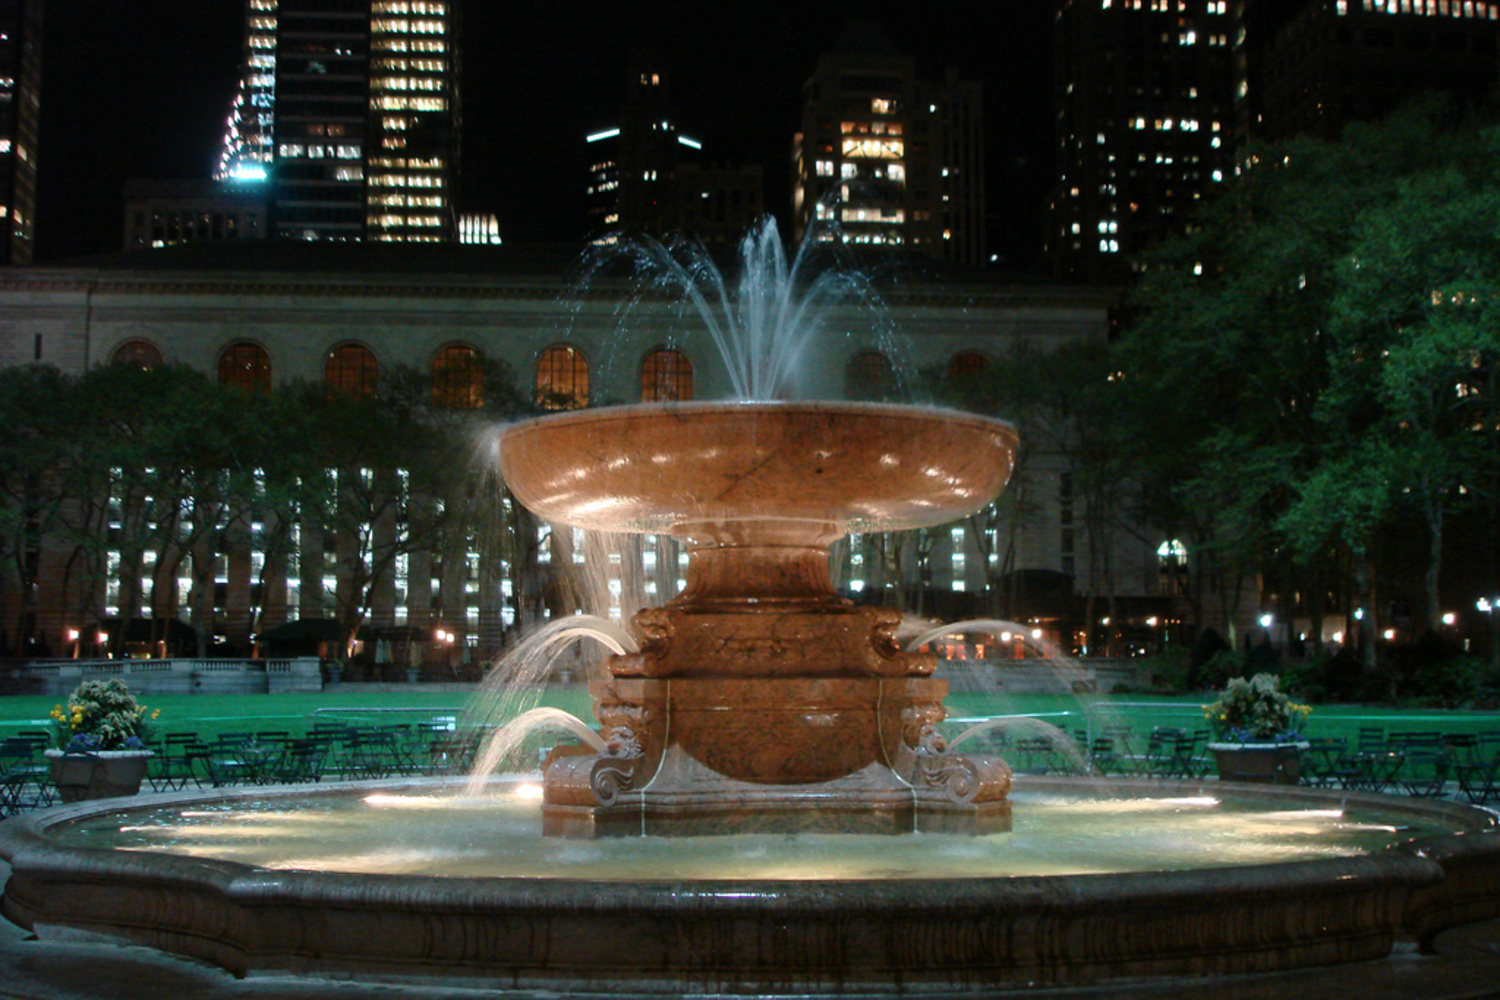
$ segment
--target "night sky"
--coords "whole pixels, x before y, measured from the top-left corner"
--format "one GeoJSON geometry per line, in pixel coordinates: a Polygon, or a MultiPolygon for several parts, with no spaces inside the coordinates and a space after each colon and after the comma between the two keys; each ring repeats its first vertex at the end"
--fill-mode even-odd
{"type": "MultiPolygon", "coordinates": [[[[801,87],[852,16],[881,23],[899,50],[916,57],[920,76],[938,80],[949,65],[985,86],[991,230],[1008,265],[1027,267],[1036,255],[1052,162],[1051,0],[903,0],[717,3],[532,0],[467,0],[464,9],[462,207],[497,214],[507,244],[581,242],[584,133],[612,121],[623,102],[627,58],[633,46],[654,46],[668,58],[673,101],[683,131],[703,141],[708,161],[761,164],[765,169],[768,209],[784,219],[789,209],[791,137],[799,126],[801,87]]],[[[123,184],[128,177],[207,179],[214,164],[238,77],[243,38],[243,0],[49,0],[44,57],[38,259],[52,260],[117,250],[121,245],[123,184]]]]}

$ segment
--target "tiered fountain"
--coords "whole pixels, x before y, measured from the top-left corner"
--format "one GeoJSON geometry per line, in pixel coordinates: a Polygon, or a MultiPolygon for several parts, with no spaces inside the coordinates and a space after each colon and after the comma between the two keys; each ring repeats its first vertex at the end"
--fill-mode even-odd
{"type": "MultiPolygon", "coordinates": [[[[1500,848],[1491,816],[1458,806],[1300,789],[1224,789],[1196,782],[1027,780],[1024,792],[1079,803],[1085,832],[1103,805],[1128,817],[1115,847],[1046,866],[1008,867],[1010,853],[1055,851],[1066,837],[1017,809],[1013,820],[1004,762],[947,754],[936,734],[943,692],[930,660],[897,649],[892,616],[839,601],[828,582],[827,545],[846,530],[877,531],[947,521],[991,499],[1008,477],[1016,437],[1004,423],[912,407],[780,402],[634,407],[559,415],[510,428],[500,442],[505,477],[525,504],[564,524],[678,534],[691,549],[688,587],[675,601],[635,617],[639,651],[617,653],[594,690],[604,738],[548,757],[539,825],[565,835],[735,832],[670,841],[638,836],[588,843],[507,831],[499,818],[457,835],[457,850],[436,858],[443,822],[424,812],[415,833],[401,833],[361,787],[285,793],[202,791],[161,798],[125,815],[111,801],[56,809],[0,824],[0,854],[14,869],[1,902],[5,916],[43,936],[132,942],[205,959],[244,975],[301,973],[607,994],[947,994],[1288,969],[1380,958],[1400,936],[1427,942],[1448,926],[1500,916],[1500,848]],[[1295,829],[1248,862],[1240,849],[1291,815],[1295,829]],[[849,841],[876,861],[852,869],[820,853],[849,841]],[[814,831],[971,831],[843,839],[814,831]],[[917,850],[913,867],[869,850],[872,842],[917,850]],[[1121,860],[1152,833],[1169,846],[1144,860],[1121,860]],[[1354,825],[1377,829],[1376,849],[1339,840],[1354,825]],[[723,847],[703,868],[685,863],[703,845],[723,847]],[[1183,868],[1179,857],[1213,850],[1208,867],[1183,868]],[[792,863],[751,863],[789,849],[792,863]]],[[[723,298],[753,312],[796,314],[782,280],[778,300],[747,289],[723,298]]],[[[751,249],[787,268],[762,234],[751,249]]]]}
{"type": "Polygon", "coordinates": [[[641,651],[609,659],[610,679],[592,685],[608,753],[581,747],[556,750],[544,766],[544,823],[552,834],[840,830],[862,832],[1008,829],[1010,773],[1003,761],[945,754],[937,729],[947,684],[933,676],[933,657],[900,651],[895,639],[900,614],[889,609],[855,607],[833,592],[827,547],[848,531],[882,531],[947,523],[994,499],[1010,474],[1016,437],[1008,425],[967,415],[912,407],[774,403],[629,407],[539,419],[505,432],[499,453],[505,480],[521,502],[549,521],[585,528],[678,534],[688,542],[687,587],[665,607],[643,610],[633,619],[641,651]]]}

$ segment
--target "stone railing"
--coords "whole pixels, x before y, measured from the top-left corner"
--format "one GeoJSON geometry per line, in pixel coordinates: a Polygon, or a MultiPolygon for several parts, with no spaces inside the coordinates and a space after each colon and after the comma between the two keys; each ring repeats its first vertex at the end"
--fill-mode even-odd
{"type": "Polygon", "coordinates": [[[1133,689],[1137,684],[1137,660],[1091,658],[1075,660],[1059,658],[1055,659],[1005,659],[939,660],[937,674],[949,681],[952,691],[983,694],[1052,693],[1108,693],[1118,689],[1133,689]]]}
{"type": "Polygon", "coordinates": [[[273,660],[197,659],[57,659],[24,661],[6,665],[0,675],[5,692],[65,697],[80,681],[119,678],[139,694],[241,694],[321,691],[323,684],[318,659],[309,657],[273,660]]]}

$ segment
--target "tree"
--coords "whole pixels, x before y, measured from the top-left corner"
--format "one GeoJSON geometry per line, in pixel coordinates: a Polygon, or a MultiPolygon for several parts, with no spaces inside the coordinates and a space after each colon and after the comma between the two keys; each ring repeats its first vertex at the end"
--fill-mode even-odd
{"type": "Polygon", "coordinates": [[[1186,236],[1153,252],[1131,301],[1135,315],[1122,342],[1122,368],[1146,405],[1136,408],[1135,428],[1173,446],[1146,454],[1154,512],[1193,526],[1198,542],[1233,574],[1259,573],[1268,594],[1318,620],[1338,567],[1349,567],[1365,600],[1367,632],[1376,630],[1378,579],[1391,572],[1377,543],[1394,531],[1422,530],[1430,543],[1425,605],[1435,614],[1444,515],[1456,501],[1473,503],[1493,463],[1494,394],[1486,386],[1493,364],[1496,247],[1492,221],[1500,204],[1493,132],[1466,121],[1439,101],[1421,101],[1380,123],[1351,125],[1337,142],[1303,138],[1260,149],[1186,236]]]}
{"type": "MultiPolygon", "coordinates": [[[[0,369],[0,422],[7,430],[0,438],[0,558],[11,565],[13,575],[0,574],[0,581],[13,578],[17,592],[14,648],[23,654],[31,647],[38,631],[33,621],[34,602],[43,570],[42,555],[61,538],[71,489],[73,455],[67,443],[77,436],[74,383],[55,368],[37,365],[0,369]]],[[[6,646],[0,626],[0,648],[6,646]]]]}

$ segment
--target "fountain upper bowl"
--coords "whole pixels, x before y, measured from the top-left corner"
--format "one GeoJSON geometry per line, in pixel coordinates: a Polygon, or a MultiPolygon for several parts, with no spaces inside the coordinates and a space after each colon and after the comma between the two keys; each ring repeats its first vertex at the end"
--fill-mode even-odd
{"type": "Polygon", "coordinates": [[[1018,438],[1011,424],[955,410],[904,405],[836,402],[694,403],[636,405],[577,411],[533,419],[504,428],[499,441],[500,468],[506,483],[521,503],[550,522],[606,531],[689,534],[703,523],[765,521],[816,523],[837,533],[890,531],[943,524],[983,506],[1000,494],[1012,471],[1018,438]]]}

